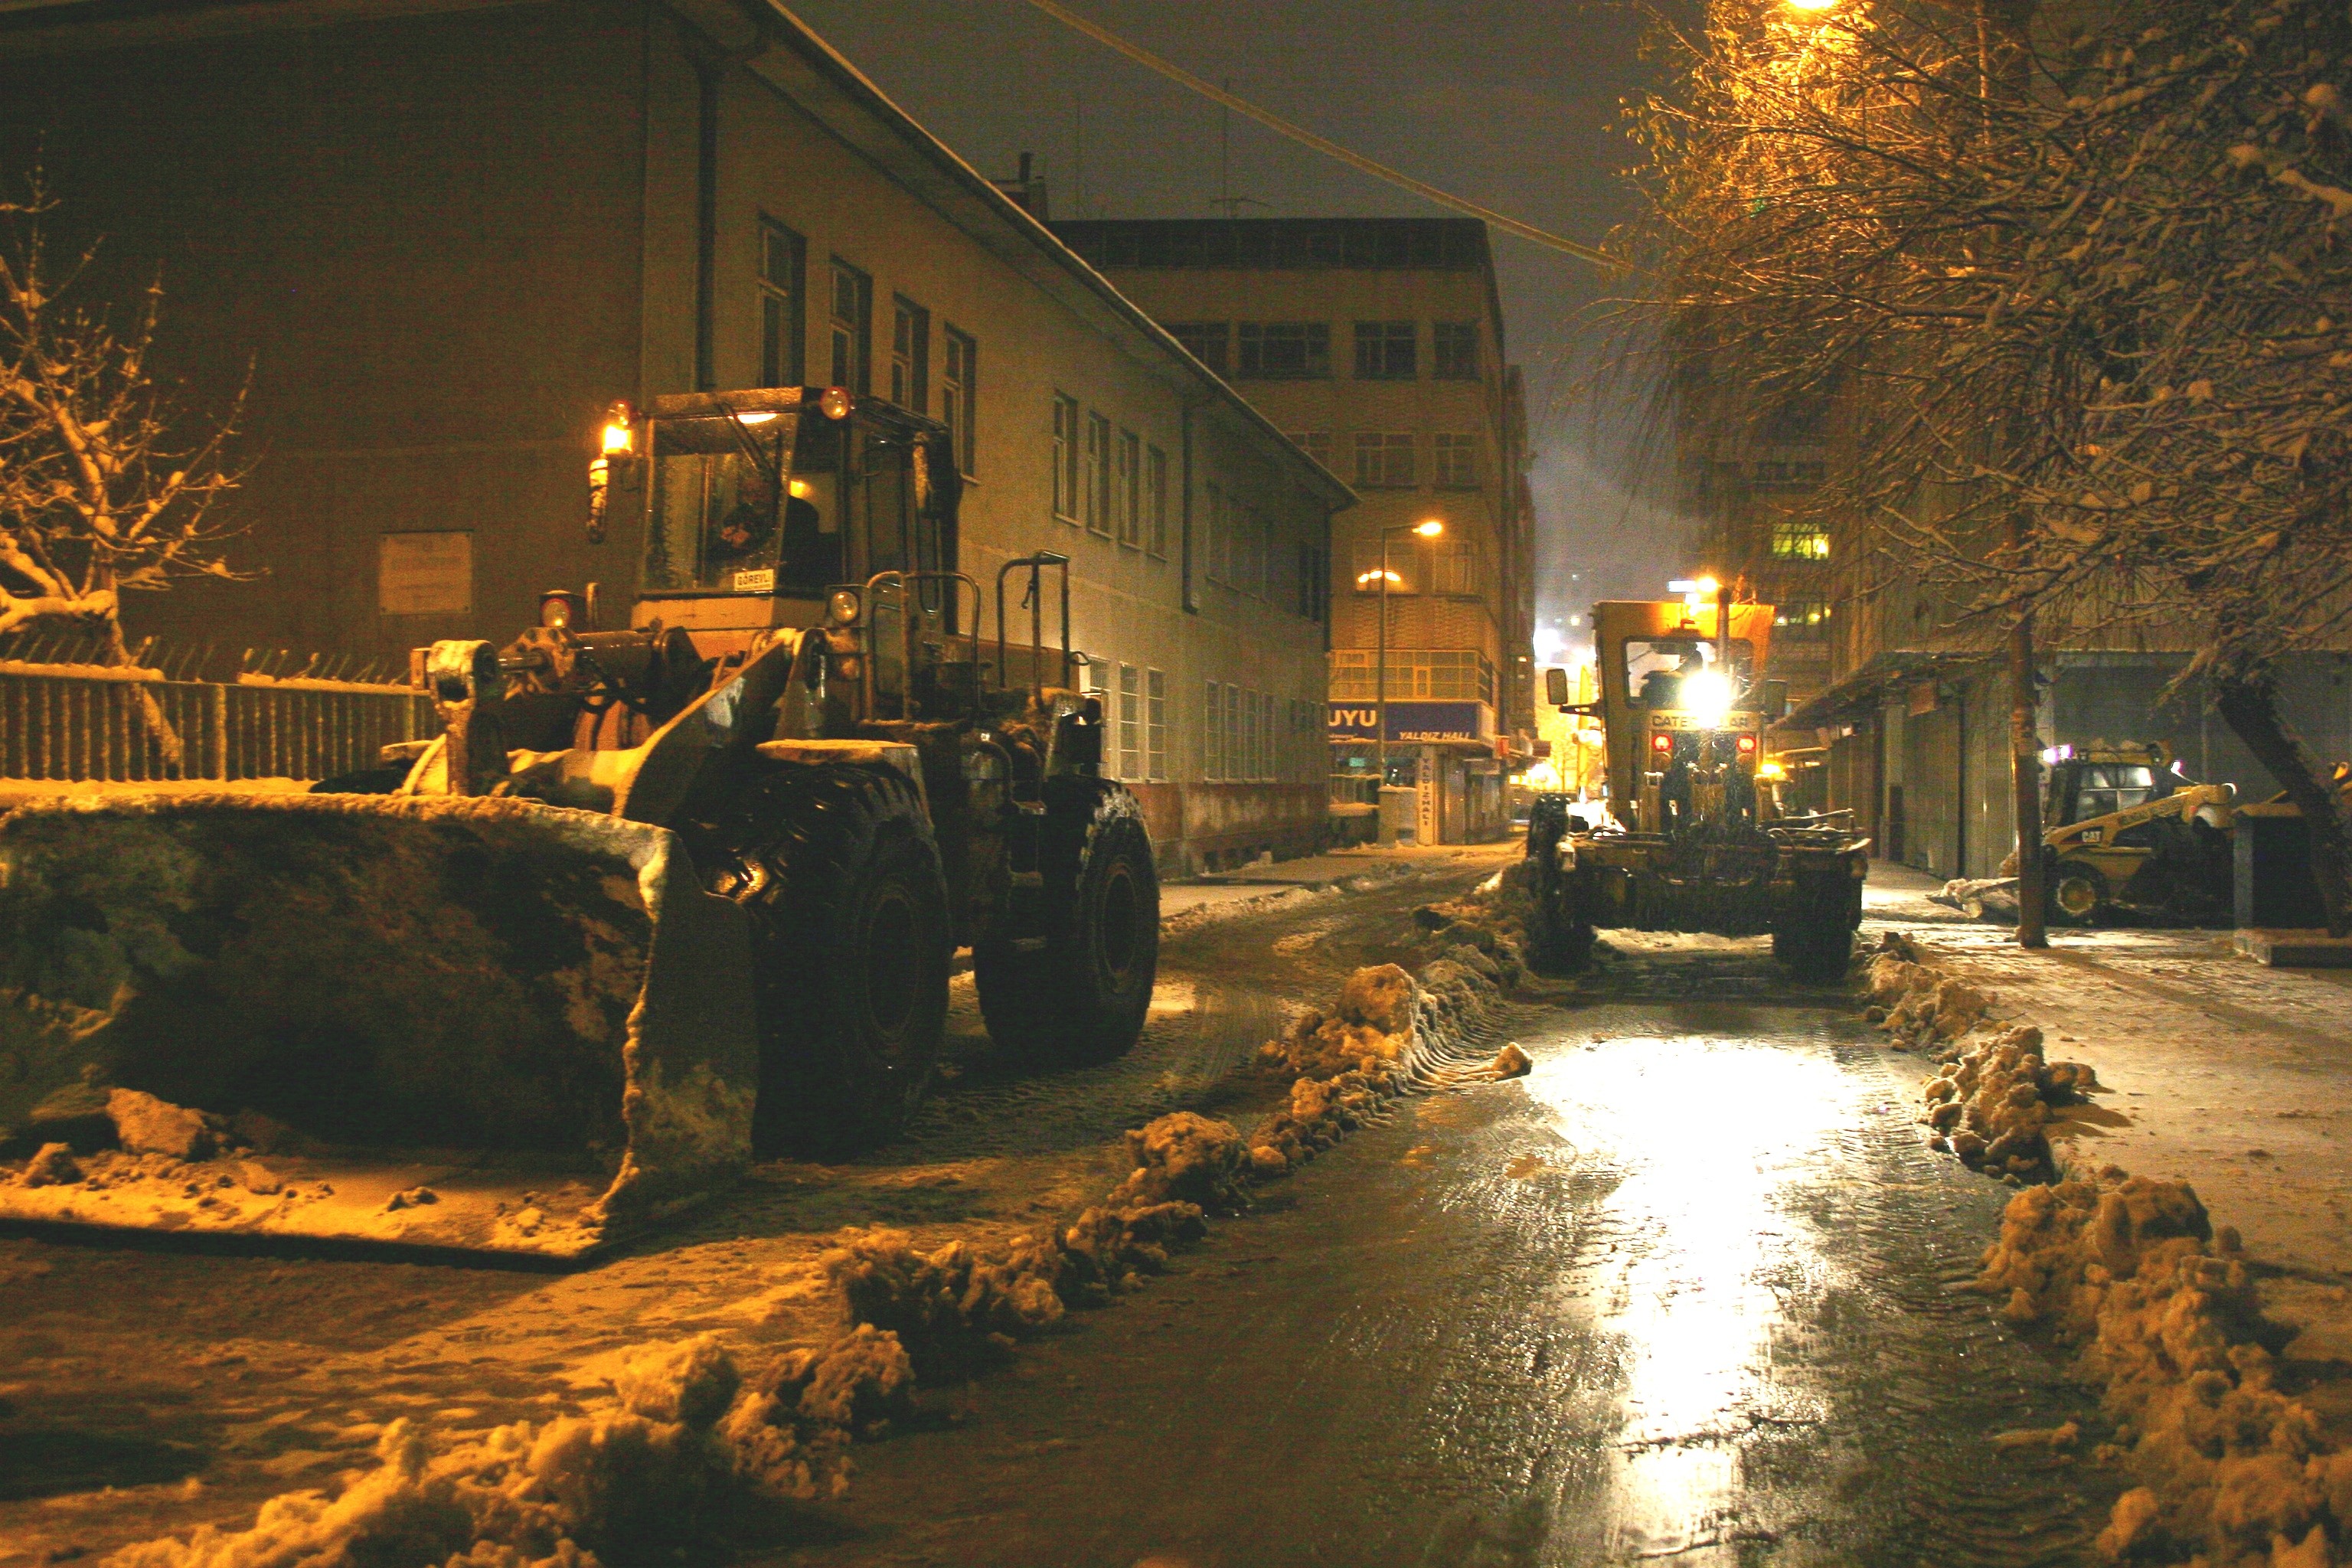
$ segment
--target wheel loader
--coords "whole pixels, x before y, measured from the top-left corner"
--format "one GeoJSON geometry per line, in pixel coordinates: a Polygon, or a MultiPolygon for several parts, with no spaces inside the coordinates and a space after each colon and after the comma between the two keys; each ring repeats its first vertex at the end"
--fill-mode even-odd
{"type": "Polygon", "coordinates": [[[1729,588],[1713,587],[1677,602],[1603,601],[1592,613],[1601,701],[1570,706],[1563,669],[1546,672],[1551,703],[1602,720],[1607,760],[1606,812],[1562,795],[1539,795],[1531,808],[1525,873],[1534,905],[1530,959],[1555,973],[1582,967],[1601,927],[1743,935],[1770,932],[1776,958],[1799,980],[1822,983],[1843,975],[1860,916],[1869,841],[1852,833],[1850,813],[1781,815],[1757,780],[1765,729],[1785,705],[1785,683],[1764,679],[1773,607],[1731,602],[1729,588]]]}
{"type": "Polygon", "coordinates": [[[605,629],[596,586],[546,594],[536,624],[509,643],[441,641],[412,658],[444,725],[432,741],[389,748],[382,767],[297,795],[147,794],[20,806],[0,822],[0,1221],[302,1237],[577,1259],[725,1185],[757,1154],[841,1155],[889,1135],[924,1092],[943,1033],[952,954],[968,947],[985,1025],[999,1048],[1043,1064],[1093,1062],[1128,1050],[1142,1027],[1156,970],[1159,892],[1151,843],[1135,798],[1101,773],[1102,714],[1074,688],[1067,558],[1043,551],[1003,563],[989,593],[956,565],[959,476],[941,426],[827,388],[670,395],[612,413],[591,477],[589,530],[642,540],[638,585],[623,625],[605,629]]]}
{"type": "Polygon", "coordinates": [[[2048,773],[2042,850],[2046,910],[2053,922],[2078,927],[2101,923],[2121,910],[2191,923],[2224,918],[2230,908],[2235,792],[2233,785],[2196,784],[2179,773],[2168,745],[2095,742],[2087,746],[2060,746],[2043,753],[2048,773]]]}

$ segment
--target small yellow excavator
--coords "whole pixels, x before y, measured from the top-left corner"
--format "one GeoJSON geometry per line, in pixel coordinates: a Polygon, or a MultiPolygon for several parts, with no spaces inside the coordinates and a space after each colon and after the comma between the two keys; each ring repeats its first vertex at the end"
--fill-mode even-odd
{"type": "Polygon", "coordinates": [[[994,582],[995,637],[983,637],[982,587],[956,567],[958,473],[940,426],[830,388],[670,395],[614,414],[591,476],[591,537],[617,522],[643,546],[628,625],[600,630],[591,594],[550,592],[535,626],[510,643],[442,641],[415,658],[445,732],[307,795],[166,792],[62,798],[0,812],[0,1221],[369,1243],[575,1260],[728,1184],[758,1152],[834,1156],[889,1135],[924,1091],[942,1035],[952,952],[970,948],[983,1018],[1000,1047],[1042,1063],[1096,1061],[1129,1049],[1145,1021],[1156,968],[1159,893],[1151,844],[1136,799],[1102,775],[1099,704],[1072,689],[1067,558],[1045,551],[1006,563],[994,582]],[[1027,637],[1007,637],[1007,580],[1024,589],[1027,637]],[[1060,647],[1045,635],[1058,581],[1060,647]]]}
{"type": "Polygon", "coordinates": [[[2097,924],[2121,910],[2192,923],[2225,916],[2230,907],[2235,791],[2231,784],[2196,784],[2180,773],[2169,747],[2161,742],[2095,742],[2086,746],[2058,746],[2043,753],[2048,774],[2042,852],[2048,915],[2053,921],[2076,926],[2097,924]]]}

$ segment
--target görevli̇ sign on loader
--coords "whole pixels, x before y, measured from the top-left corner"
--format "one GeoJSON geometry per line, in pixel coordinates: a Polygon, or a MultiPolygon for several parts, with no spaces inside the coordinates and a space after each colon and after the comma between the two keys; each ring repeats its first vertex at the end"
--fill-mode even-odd
{"type": "Polygon", "coordinates": [[[1045,552],[1009,563],[995,580],[996,637],[982,637],[983,589],[954,566],[959,478],[939,426],[827,389],[675,395],[614,413],[592,476],[591,535],[627,519],[645,540],[627,627],[599,631],[592,595],[554,592],[514,643],[440,642],[418,658],[445,731],[307,795],[144,794],[37,803],[0,817],[0,1127],[20,1167],[0,1184],[0,1219],[311,1237],[576,1258],[725,1184],[760,1151],[834,1154],[887,1134],[923,1092],[942,1033],[952,952],[969,946],[985,1022],[1001,1047],[1046,1061],[1123,1053],[1140,1033],[1156,971],[1159,895],[1151,846],[1136,800],[1100,773],[1099,707],[1070,689],[1067,559],[1045,552]],[[1006,636],[1006,579],[1026,592],[1028,639],[1006,636]],[[1051,574],[1060,574],[1060,644],[1045,639],[1051,574]]]}

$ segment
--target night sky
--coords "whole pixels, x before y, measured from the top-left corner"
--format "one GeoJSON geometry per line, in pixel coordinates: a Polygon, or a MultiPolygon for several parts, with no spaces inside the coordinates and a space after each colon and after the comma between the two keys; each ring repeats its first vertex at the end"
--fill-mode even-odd
{"type": "MultiPolygon", "coordinates": [[[[1072,0],[1074,8],[1201,76],[1389,165],[1570,238],[1594,244],[1629,212],[1621,171],[1633,155],[1620,129],[1619,99],[1644,80],[1634,11],[1612,3],[1505,4],[1497,0],[1072,0]]],[[[1050,181],[1055,218],[1204,216],[1219,211],[1221,109],[1059,25],[1022,0],[797,0],[793,8],[919,120],[987,174],[1006,178],[1026,149],[1050,181]]],[[[1593,354],[1578,331],[1609,287],[1589,263],[1500,234],[1495,242],[1511,356],[1528,370],[1537,510],[1539,626],[1604,596],[1654,596],[1681,567],[1683,526],[1648,504],[1627,444],[1570,396],[1593,354]]],[[[1230,124],[1229,188],[1244,216],[1435,216],[1441,210],[1235,117],[1230,124]]]]}

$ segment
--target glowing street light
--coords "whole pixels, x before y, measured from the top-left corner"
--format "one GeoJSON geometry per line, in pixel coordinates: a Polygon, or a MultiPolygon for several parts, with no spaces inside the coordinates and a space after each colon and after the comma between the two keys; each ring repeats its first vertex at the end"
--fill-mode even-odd
{"type": "Polygon", "coordinates": [[[1380,792],[1388,786],[1386,681],[1387,664],[1388,598],[1391,585],[1399,581],[1388,564],[1389,540],[1394,535],[1407,532],[1424,539],[1436,538],[1444,532],[1444,522],[1434,517],[1410,525],[1397,524],[1381,530],[1381,556],[1378,580],[1380,595],[1376,660],[1376,731],[1375,837],[1379,831],[1380,792]]]}

